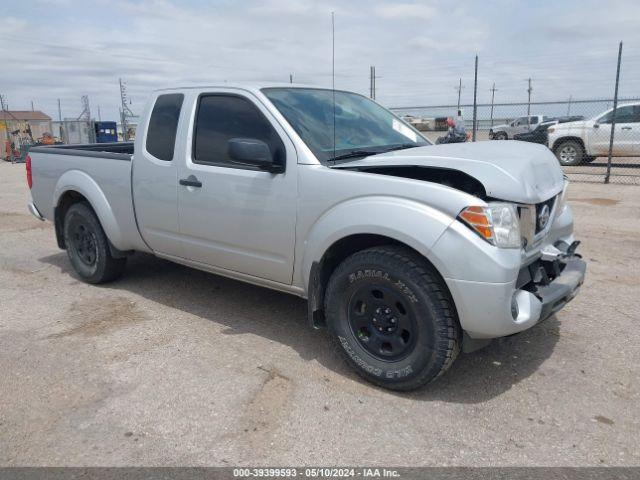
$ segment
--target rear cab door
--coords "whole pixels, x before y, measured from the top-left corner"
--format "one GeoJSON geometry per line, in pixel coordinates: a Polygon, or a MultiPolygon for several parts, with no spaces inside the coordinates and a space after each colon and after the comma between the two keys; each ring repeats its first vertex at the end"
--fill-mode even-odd
{"type": "Polygon", "coordinates": [[[177,134],[186,130],[181,124],[186,121],[184,113],[184,92],[155,92],[149,104],[149,110],[145,116],[145,122],[138,130],[131,175],[132,189],[136,219],[140,233],[146,244],[156,253],[177,256],[182,255],[178,221],[178,172],[177,165],[179,158],[176,154],[184,144],[184,135],[177,134]]]}
{"type": "Polygon", "coordinates": [[[193,262],[284,284],[291,284],[293,271],[297,201],[297,156],[293,143],[263,101],[255,94],[247,90],[230,88],[194,91],[189,98],[189,116],[187,141],[178,164],[178,179],[194,182],[198,186],[182,185],[178,186],[178,207],[179,227],[185,258],[193,262]],[[264,141],[277,161],[284,165],[283,173],[274,173],[232,162],[228,154],[228,141],[233,138],[249,138],[264,141]]]}

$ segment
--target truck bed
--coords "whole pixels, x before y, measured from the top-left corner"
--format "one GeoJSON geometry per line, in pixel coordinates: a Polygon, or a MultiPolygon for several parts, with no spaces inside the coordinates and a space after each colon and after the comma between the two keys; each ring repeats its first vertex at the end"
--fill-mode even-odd
{"type": "Polygon", "coordinates": [[[134,212],[131,181],[132,156],[134,148],[131,142],[69,145],[41,146],[32,148],[29,153],[31,159],[33,182],[31,193],[35,205],[45,219],[54,220],[54,206],[58,204],[60,195],[68,189],[68,185],[74,186],[73,190],[87,198],[93,198],[92,205],[112,243],[121,250],[146,249],[138,233],[134,212]]]}
{"type": "Polygon", "coordinates": [[[130,160],[131,156],[134,152],[134,142],[115,142],[113,143],[79,144],[71,145],[56,145],[31,147],[30,152],[50,154],[67,155],[108,158],[126,160],[130,160]]]}

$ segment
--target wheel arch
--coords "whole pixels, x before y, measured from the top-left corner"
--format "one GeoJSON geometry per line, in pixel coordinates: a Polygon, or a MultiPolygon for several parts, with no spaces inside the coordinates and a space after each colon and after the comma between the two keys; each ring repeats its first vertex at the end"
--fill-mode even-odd
{"type": "Polygon", "coordinates": [[[577,136],[570,135],[568,136],[564,136],[556,139],[550,149],[556,154],[558,148],[563,142],[568,141],[575,141],[581,145],[586,156],[586,147],[584,141],[581,137],[577,136]]]}
{"type": "Polygon", "coordinates": [[[122,256],[122,251],[117,247],[124,244],[122,233],[115,216],[104,193],[99,186],[90,176],[83,172],[75,170],[67,172],[59,178],[55,189],[53,202],[54,208],[54,221],[57,243],[60,248],[66,248],[64,240],[63,227],[65,213],[74,203],[86,202],[96,215],[105,233],[114,257],[122,256]]]}
{"type": "Polygon", "coordinates": [[[398,203],[381,199],[380,202],[367,202],[367,208],[362,209],[362,203],[345,207],[327,215],[316,223],[305,243],[305,255],[302,263],[303,273],[302,283],[306,288],[308,303],[308,314],[311,324],[316,328],[324,324],[324,294],[329,279],[334,270],[345,258],[358,251],[381,245],[397,245],[408,249],[424,260],[442,278],[445,272],[440,272],[430,259],[430,249],[454,220],[450,217],[430,207],[398,199],[398,203]],[[359,218],[361,224],[355,225],[347,224],[354,218],[359,218]]]}

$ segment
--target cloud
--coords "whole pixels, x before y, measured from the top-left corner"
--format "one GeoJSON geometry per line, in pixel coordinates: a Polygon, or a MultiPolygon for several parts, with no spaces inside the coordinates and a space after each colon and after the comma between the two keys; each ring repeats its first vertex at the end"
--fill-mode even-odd
{"type": "Polygon", "coordinates": [[[414,3],[388,3],[384,4],[380,4],[374,8],[374,13],[381,18],[389,19],[418,20],[432,20],[437,14],[437,10],[429,5],[414,3]]]}
{"type": "Polygon", "coordinates": [[[605,8],[595,0],[573,0],[543,8],[535,2],[487,2],[480,5],[471,0],[452,2],[395,2],[379,0],[352,0],[345,2],[314,0],[211,0],[102,0],[94,2],[68,0],[42,14],[43,4],[35,0],[23,0],[12,5],[11,15],[3,18],[0,39],[4,64],[13,66],[2,71],[2,91],[13,109],[29,108],[31,99],[37,108],[57,117],[57,97],[62,100],[63,116],[76,117],[81,111],[80,95],[89,95],[94,112],[100,104],[103,119],[117,119],[119,100],[118,77],[126,80],[134,112],[142,112],[144,101],[152,89],[189,84],[212,84],[237,81],[287,81],[292,73],[296,82],[331,86],[331,11],[336,11],[336,86],[368,94],[370,65],[376,65],[378,99],[387,106],[455,102],[457,78],[464,78],[463,101],[471,101],[474,56],[480,53],[479,98],[486,101],[492,81],[496,81],[501,100],[526,98],[524,78],[534,77],[534,98],[572,98],[609,95],[618,40],[625,40],[622,92],[635,94],[631,80],[640,76],[640,34],[635,21],[640,13],[632,0],[616,2],[616,8],[605,8]],[[589,39],[552,35],[552,31],[566,24],[576,28],[584,24],[595,34],[589,39]]]}

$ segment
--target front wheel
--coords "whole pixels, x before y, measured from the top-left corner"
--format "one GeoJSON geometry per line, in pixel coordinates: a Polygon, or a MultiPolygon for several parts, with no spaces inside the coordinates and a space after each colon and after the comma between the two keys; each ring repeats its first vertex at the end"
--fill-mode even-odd
{"type": "Polygon", "coordinates": [[[504,132],[498,132],[493,134],[493,139],[498,140],[508,140],[508,137],[506,133],[504,132]]]}
{"type": "Polygon", "coordinates": [[[556,156],[562,166],[576,166],[583,163],[585,153],[581,144],[574,140],[567,140],[560,143],[555,149],[556,156]]]}
{"type": "Polygon", "coordinates": [[[460,351],[461,331],[453,303],[445,285],[439,276],[425,260],[410,250],[394,246],[383,246],[360,251],[347,258],[333,273],[327,288],[325,308],[329,331],[338,351],[358,374],[377,385],[394,390],[412,390],[433,381],[448,369],[460,351]]]}
{"type": "Polygon", "coordinates": [[[126,265],[126,258],[114,258],[111,254],[107,238],[94,211],[85,203],[77,203],[68,208],[64,218],[64,238],[68,256],[73,267],[83,281],[94,284],[103,283],[113,280],[121,275],[126,265]]]}

